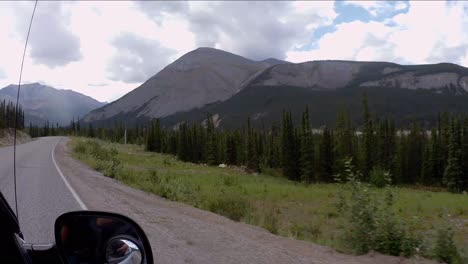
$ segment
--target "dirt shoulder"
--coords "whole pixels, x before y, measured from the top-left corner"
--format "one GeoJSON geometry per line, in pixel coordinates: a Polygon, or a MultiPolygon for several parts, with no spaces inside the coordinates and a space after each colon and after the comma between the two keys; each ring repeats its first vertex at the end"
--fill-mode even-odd
{"type": "Polygon", "coordinates": [[[377,263],[381,264],[406,263],[430,263],[415,259],[410,260],[402,258],[373,254],[362,256],[352,256],[339,253],[332,249],[327,247],[274,235],[261,228],[233,221],[224,217],[183,204],[166,200],[157,196],[129,187],[113,179],[106,177],[71,157],[67,139],[63,139],[56,148],[55,156],[60,168],[89,210],[100,210],[117,212],[129,216],[142,226],[148,236],[152,246],[155,263],[338,263],[377,263]]]}
{"type": "MultiPolygon", "coordinates": [[[[9,146],[14,144],[14,129],[9,128],[7,129],[1,129],[0,132],[0,147],[5,146],[9,146]]],[[[28,133],[18,130],[17,131],[17,144],[23,144],[31,141],[32,140],[28,133]]]]}

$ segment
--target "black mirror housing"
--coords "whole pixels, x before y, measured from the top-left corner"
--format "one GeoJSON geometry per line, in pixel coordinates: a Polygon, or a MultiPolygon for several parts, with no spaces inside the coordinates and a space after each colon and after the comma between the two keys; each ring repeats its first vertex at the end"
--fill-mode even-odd
{"type": "Polygon", "coordinates": [[[141,227],[129,218],[118,214],[106,212],[84,211],[71,212],[66,213],[58,217],[55,223],[55,236],[57,248],[64,263],[130,263],[153,264],[152,250],[147,237],[141,227]],[[125,242],[132,247],[116,248],[113,260],[109,260],[109,253],[110,245],[117,240],[127,241],[125,242]],[[115,262],[115,254],[118,254],[120,261],[115,262]]]}

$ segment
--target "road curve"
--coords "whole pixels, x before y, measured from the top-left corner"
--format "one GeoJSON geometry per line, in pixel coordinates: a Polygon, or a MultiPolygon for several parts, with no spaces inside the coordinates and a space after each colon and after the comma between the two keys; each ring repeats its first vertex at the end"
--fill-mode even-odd
{"type": "MultiPolygon", "coordinates": [[[[17,154],[16,158],[17,170],[18,212],[21,229],[26,241],[32,243],[47,243],[54,242],[54,227],[55,219],[61,214],[65,212],[79,210],[82,208],[67,186],[54,163],[54,160],[52,156],[54,148],[60,140],[60,137],[45,137],[23,144],[17,146],[17,154]]],[[[4,147],[0,149],[0,189],[14,210],[13,157],[13,147],[4,147]]]]}

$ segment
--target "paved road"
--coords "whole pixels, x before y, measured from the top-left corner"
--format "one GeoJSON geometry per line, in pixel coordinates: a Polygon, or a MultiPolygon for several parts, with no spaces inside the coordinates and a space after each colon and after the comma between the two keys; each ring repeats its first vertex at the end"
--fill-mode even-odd
{"type": "MultiPolygon", "coordinates": [[[[25,237],[26,241],[33,243],[48,243],[54,241],[53,229],[55,220],[61,213],[82,209],[66,185],[55,165],[52,156],[52,151],[61,138],[57,137],[45,137],[23,144],[17,146],[17,172],[18,202],[19,218],[22,231],[25,237]]],[[[14,210],[13,159],[13,147],[0,148],[0,189],[14,210]]]]}

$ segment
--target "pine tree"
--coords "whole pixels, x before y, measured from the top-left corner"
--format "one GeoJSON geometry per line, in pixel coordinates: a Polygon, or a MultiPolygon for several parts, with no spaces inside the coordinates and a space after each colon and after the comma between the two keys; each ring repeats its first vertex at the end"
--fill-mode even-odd
{"type": "Polygon", "coordinates": [[[368,105],[367,93],[364,93],[363,98],[363,119],[362,142],[362,151],[361,155],[362,165],[362,174],[364,178],[363,180],[367,181],[369,176],[370,171],[372,170],[373,164],[373,149],[374,139],[373,141],[374,135],[373,126],[368,105]]]}
{"type": "Polygon", "coordinates": [[[468,190],[468,117],[465,117],[464,119],[462,131],[462,157],[463,177],[462,181],[463,183],[463,188],[464,190],[468,190]]]}
{"type": "Polygon", "coordinates": [[[210,113],[207,118],[206,131],[206,160],[209,165],[217,165],[218,163],[217,152],[216,137],[216,133],[212,117],[210,113]]]}
{"type": "Polygon", "coordinates": [[[463,189],[463,170],[461,158],[462,158],[461,147],[461,130],[460,121],[457,119],[452,120],[450,133],[449,150],[448,156],[447,167],[445,168],[443,181],[448,190],[452,192],[461,192],[463,189]]]}
{"type": "Polygon", "coordinates": [[[301,143],[300,156],[301,180],[310,183],[315,181],[314,154],[313,134],[310,128],[309,116],[308,108],[307,106],[302,116],[301,135],[301,143]]]}
{"type": "Polygon", "coordinates": [[[322,140],[319,147],[319,154],[320,152],[319,160],[320,168],[319,181],[324,182],[331,182],[334,180],[333,169],[334,162],[333,153],[333,132],[326,127],[323,130],[322,140]]]}
{"type": "Polygon", "coordinates": [[[422,158],[424,150],[424,145],[426,140],[425,135],[420,126],[415,123],[411,127],[410,132],[408,136],[408,164],[410,165],[407,169],[408,171],[407,178],[405,178],[405,183],[414,184],[421,174],[422,158]]]}
{"type": "Polygon", "coordinates": [[[297,141],[294,127],[292,121],[291,112],[283,111],[283,118],[281,136],[281,157],[282,163],[283,173],[288,179],[297,181],[300,178],[298,166],[299,165],[298,160],[297,141]]]}
{"type": "Polygon", "coordinates": [[[246,146],[246,154],[247,168],[248,168],[255,171],[259,171],[259,161],[257,153],[256,144],[256,139],[255,134],[251,126],[250,117],[247,120],[247,125],[246,146]]]}
{"type": "Polygon", "coordinates": [[[180,160],[185,161],[189,161],[190,156],[189,153],[190,149],[189,148],[189,142],[188,137],[187,124],[186,123],[182,123],[179,127],[178,138],[177,151],[177,155],[180,160]]]}

